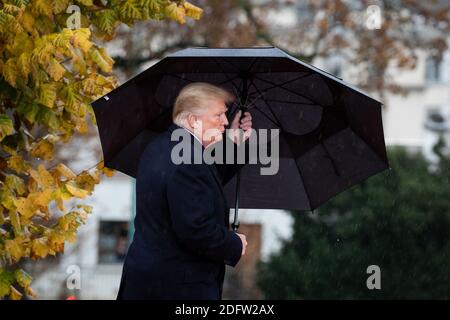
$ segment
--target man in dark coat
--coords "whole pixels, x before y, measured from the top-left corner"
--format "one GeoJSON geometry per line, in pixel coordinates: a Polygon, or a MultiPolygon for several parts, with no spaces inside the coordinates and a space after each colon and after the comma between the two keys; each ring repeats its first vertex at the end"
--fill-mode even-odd
{"type": "MultiPolygon", "coordinates": [[[[136,212],[134,237],[125,259],[118,299],[221,299],[226,264],[234,267],[244,253],[247,244],[245,236],[229,230],[229,212],[222,186],[235,174],[237,166],[206,164],[203,160],[195,162],[193,155],[197,151],[203,152],[208,147],[224,139],[230,139],[223,133],[228,123],[225,113],[227,109],[226,105],[233,97],[226,90],[204,83],[194,83],[183,88],[176,100],[173,112],[173,124],[147,146],[140,159],[136,182],[136,212]],[[172,139],[175,130],[187,134],[191,153],[188,158],[192,159],[186,163],[175,164],[173,150],[179,142],[172,139]]],[[[246,113],[241,121],[239,111],[232,122],[230,129],[243,129],[244,139],[248,138],[251,131],[251,115],[246,113]]]]}

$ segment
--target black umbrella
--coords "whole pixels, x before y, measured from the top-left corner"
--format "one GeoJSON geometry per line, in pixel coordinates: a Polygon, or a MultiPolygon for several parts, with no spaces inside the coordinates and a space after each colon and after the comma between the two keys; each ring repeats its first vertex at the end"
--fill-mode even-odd
{"type": "Polygon", "coordinates": [[[333,196],[375,174],[388,168],[381,113],[382,104],[361,91],[338,78],[299,60],[274,47],[229,49],[190,48],[171,54],[140,74],[93,103],[106,166],[135,177],[140,156],[146,145],[159,133],[165,130],[171,123],[171,111],[176,96],[185,85],[194,82],[206,82],[226,88],[239,98],[231,112],[238,107],[251,110],[254,129],[280,129],[279,139],[280,147],[279,172],[274,175],[260,175],[260,165],[248,165],[224,187],[230,206],[235,205],[235,224],[238,206],[244,208],[313,210],[333,196]]]}

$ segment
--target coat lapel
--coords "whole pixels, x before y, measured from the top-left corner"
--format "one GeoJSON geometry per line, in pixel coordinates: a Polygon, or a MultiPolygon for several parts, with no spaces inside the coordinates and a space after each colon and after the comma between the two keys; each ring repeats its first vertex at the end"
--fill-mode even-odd
{"type": "MultiPolygon", "coordinates": [[[[207,165],[216,182],[222,196],[225,204],[226,204],[226,197],[223,189],[223,185],[219,174],[215,165],[213,163],[212,165],[204,164],[207,165]]],[[[203,145],[191,134],[190,133],[191,140],[191,144],[193,148],[193,149],[190,150],[193,151],[195,147],[196,148],[201,148],[202,150],[202,155],[205,149],[203,145]]],[[[179,126],[173,123],[169,126],[168,130],[170,134],[176,129],[181,129],[182,127],[179,126]]],[[[185,131],[186,129],[183,128],[185,131]]]]}

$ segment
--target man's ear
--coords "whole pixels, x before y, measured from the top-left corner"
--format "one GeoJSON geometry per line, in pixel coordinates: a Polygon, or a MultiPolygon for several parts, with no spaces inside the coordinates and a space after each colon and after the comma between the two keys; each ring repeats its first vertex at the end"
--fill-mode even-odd
{"type": "Polygon", "coordinates": [[[197,119],[196,115],[195,115],[191,113],[187,116],[187,122],[189,126],[191,129],[196,128],[197,124],[197,119]]]}

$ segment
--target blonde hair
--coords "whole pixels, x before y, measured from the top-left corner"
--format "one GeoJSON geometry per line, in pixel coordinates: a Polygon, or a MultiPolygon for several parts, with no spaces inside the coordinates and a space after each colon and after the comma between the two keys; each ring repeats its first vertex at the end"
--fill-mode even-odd
{"type": "Polygon", "coordinates": [[[180,92],[176,99],[172,114],[172,119],[175,124],[182,126],[190,113],[200,114],[207,106],[206,101],[211,100],[218,100],[227,103],[232,102],[235,98],[233,94],[224,89],[207,83],[199,82],[195,82],[184,87],[180,92]]]}

